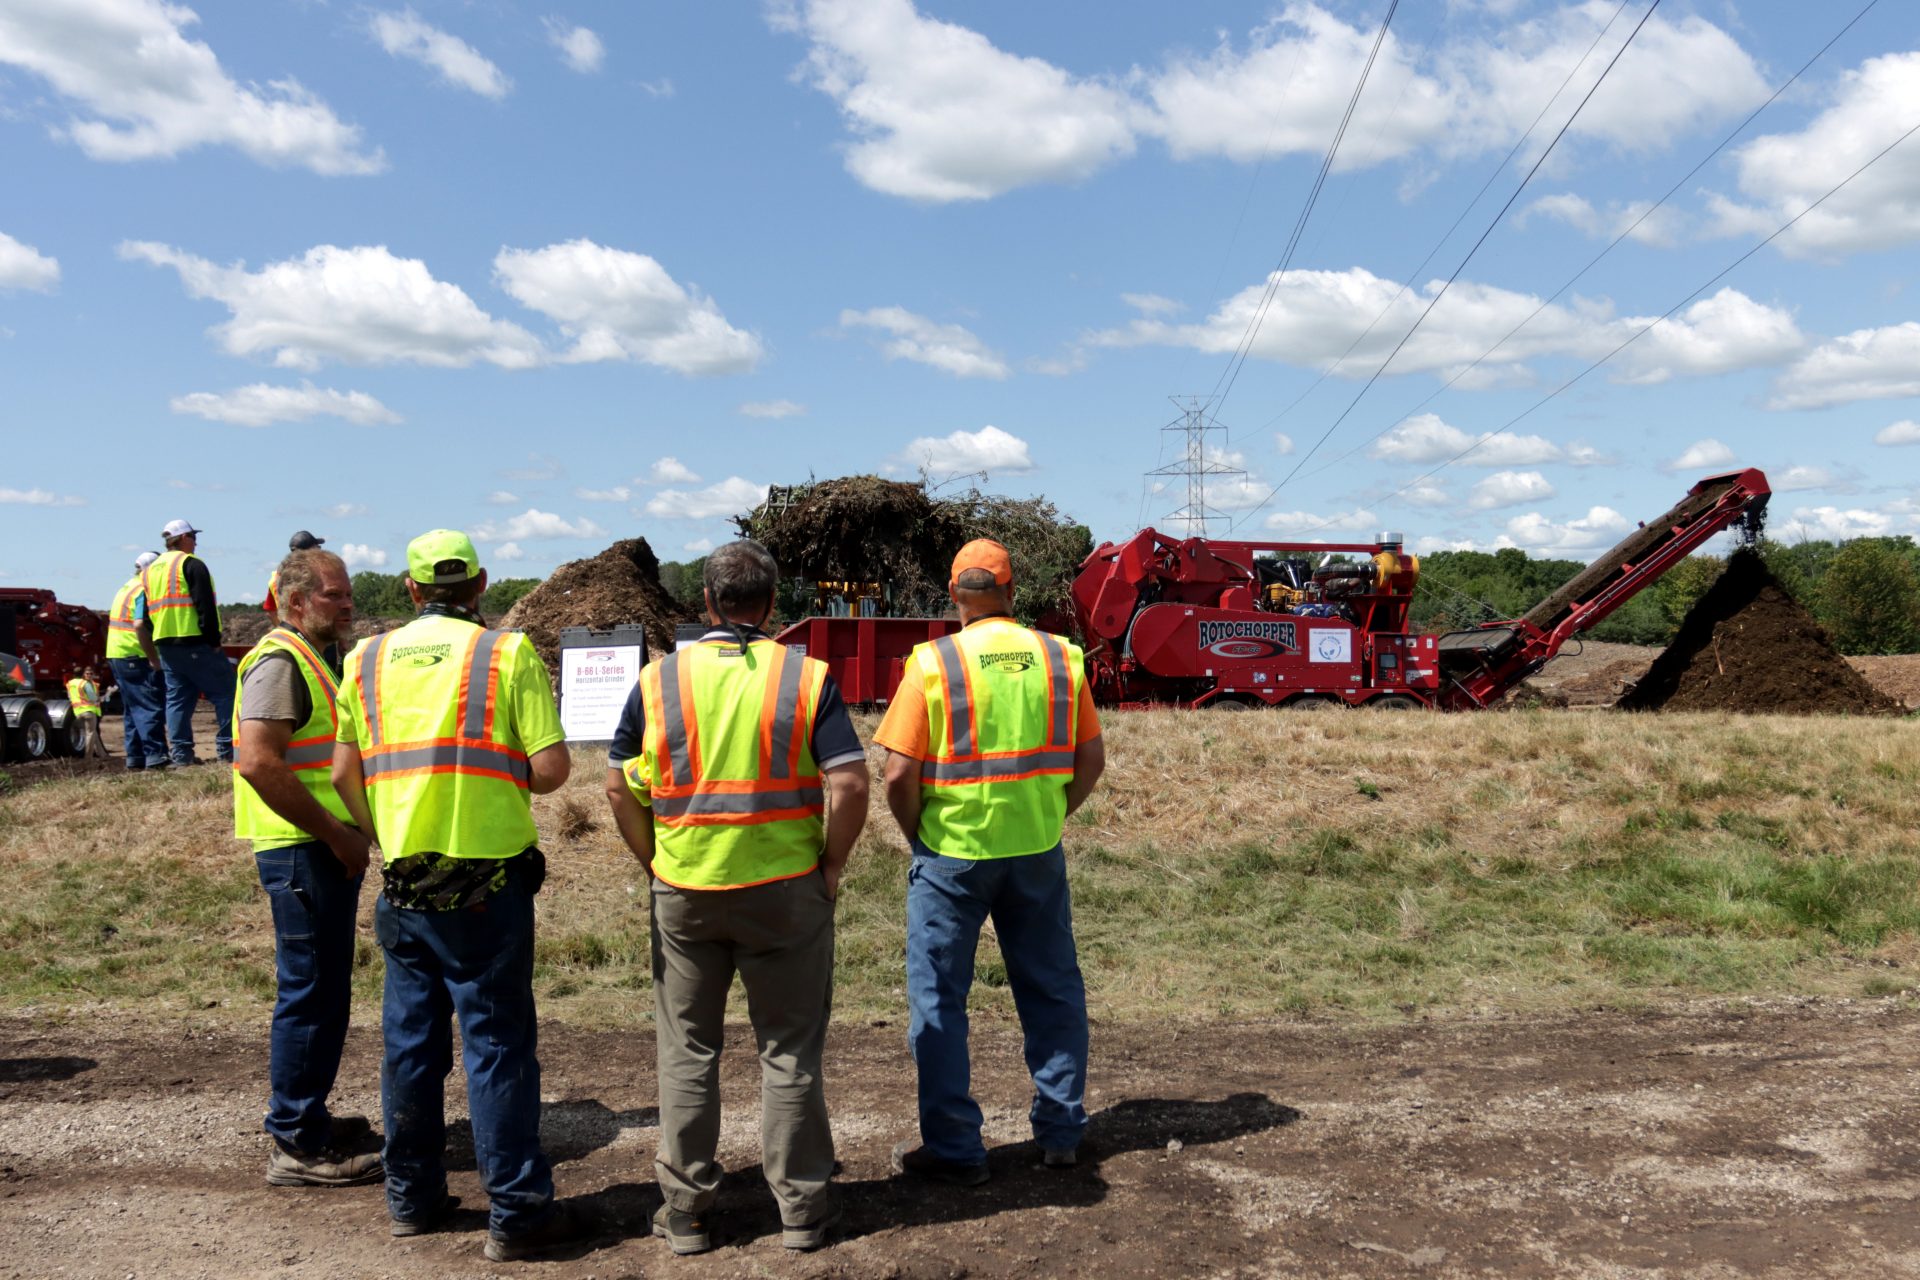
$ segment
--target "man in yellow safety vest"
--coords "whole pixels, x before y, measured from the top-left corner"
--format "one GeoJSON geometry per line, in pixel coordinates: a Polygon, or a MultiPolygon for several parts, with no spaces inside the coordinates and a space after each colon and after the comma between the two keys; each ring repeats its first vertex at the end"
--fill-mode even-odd
{"type": "Polygon", "coordinates": [[[329,770],[335,741],[338,672],[323,656],[352,623],[351,588],[344,562],[324,550],[290,553],[277,570],[283,597],[277,625],[258,641],[239,665],[234,731],[238,749],[233,781],[235,835],[252,843],[259,879],[268,897],[274,927],[277,991],[270,1032],[270,1102],[263,1126],[274,1142],[265,1177],[275,1186],[337,1186],[372,1181],[382,1176],[379,1155],[363,1150],[370,1133],[364,1117],[332,1117],[328,1105],[347,1033],[359,894],[370,851],[369,838],[354,822],[332,786],[329,770]]]}
{"type": "Polygon", "coordinates": [[[145,593],[145,571],[159,556],[149,550],[136,557],[134,576],[117,590],[110,609],[107,654],[115,685],[119,688],[123,709],[123,756],[128,770],[165,769],[169,764],[164,725],[166,683],[153,637],[145,593]]]}
{"type": "Polygon", "coordinates": [[[234,671],[220,647],[220,627],[213,579],[204,561],[196,555],[198,530],[185,520],[173,520],[162,529],[166,551],[145,570],[146,603],[154,641],[167,680],[166,719],[172,765],[185,766],[201,763],[195,756],[192,715],[203,694],[212,705],[215,718],[215,748],[218,761],[231,764],[233,757],[231,737],[234,671]]]}
{"type": "Polygon", "coordinates": [[[71,714],[77,717],[83,736],[83,758],[106,758],[108,754],[100,734],[101,703],[98,688],[98,672],[89,665],[79,677],[69,679],[65,684],[71,714]]]}
{"type": "Polygon", "coordinates": [[[908,877],[907,964],[910,1046],[917,1066],[920,1138],[893,1149],[894,1171],[958,1185],[976,1186],[989,1178],[980,1108],[970,1094],[967,1004],[981,924],[991,917],[1025,1038],[1025,1057],[1035,1087],[1029,1118],[1047,1168],[1072,1168],[1086,1123],[1084,1099],[1088,1036],[1084,989],[1074,942],[1062,837],[1065,818],[1088,798],[1105,766],[1104,750],[1079,648],[1059,637],[1022,627],[1012,617],[1013,580],[1010,556],[1000,543],[982,539],[963,546],[953,563],[950,587],[963,630],[914,649],[875,741],[890,751],[884,779],[888,805],[913,849],[908,877]]]}
{"type": "Polygon", "coordinates": [[[388,1206],[395,1235],[414,1235],[443,1225],[454,1203],[445,1186],[444,1082],[452,1063],[451,1019],[459,1021],[476,1160],[492,1205],[485,1255],[496,1262],[525,1258],[579,1239],[586,1227],[570,1206],[556,1204],[550,1165],[540,1145],[540,1075],[533,990],[534,900],[546,873],[528,797],[557,790],[568,778],[570,762],[546,670],[525,634],[488,629],[475,609],[488,581],[470,539],[458,531],[434,529],[409,543],[407,588],[419,615],[406,627],[361,641],[346,660],[332,778],[349,812],[383,850],[383,890],[375,909],[376,934],[385,954],[382,1091],[388,1206]]]}
{"type": "Polygon", "coordinates": [[[646,667],[630,698],[610,754],[607,787],[617,823],[633,854],[651,871],[652,957],[660,1111],[656,1173],[665,1199],[652,1225],[676,1255],[704,1252],[713,1246],[707,1217],[723,1175],[716,1157],[721,1117],[718,1071],[728,990],[737,972],[760,1050],[762,1166],[780,1209],[786,1248],[817,1249],[841,1215],[828,1190],[835,1160],[821,1071],[833,976],[834,906],[845,864],[866,819],[868,788],[865,754],[826,664],[787,649],[760,631],[772,610],[778,578],[774,558],[758,543],[742,540],[718,548],[704,563],[704,599],[712,627],[701,640],[646,667]]]}

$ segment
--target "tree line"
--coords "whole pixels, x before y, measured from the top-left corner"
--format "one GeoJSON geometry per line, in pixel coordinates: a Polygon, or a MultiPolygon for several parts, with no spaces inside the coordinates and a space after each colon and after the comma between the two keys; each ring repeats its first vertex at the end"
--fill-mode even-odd
{"type": "MultiPolygon", "coordinates": [[[[1910,536],[1788,543],[1761,539],[1756,548],[1779,585],[1826,628],[1839,652],[1854,655],[1920,652],[1920,548],[1910,536]]],[[[1586,567],[1581,561],[1531,558],[1516,548],[1493,551],[1440,551],[1421,558],[1421,576],[1408,626],[1415,631],[1446,631],[1519,616],[1586,567]]],[[[1587,634],[1594,640],[1653,645],[1668,644],[1690,609],[1726,568],[1722,556],[1693,556],[1680,563],[1587,634]]]]}

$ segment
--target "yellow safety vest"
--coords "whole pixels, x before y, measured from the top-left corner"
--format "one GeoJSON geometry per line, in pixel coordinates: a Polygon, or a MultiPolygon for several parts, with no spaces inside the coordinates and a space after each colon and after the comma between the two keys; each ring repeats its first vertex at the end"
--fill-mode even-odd
{"type": "Polygon", "coordinates": [[[689,889],[737,888],[805,875],[817,867],[824,842],[824,791],[811,743],[811,726],[825,686],[827,666],[763,638],[743,649],[730,642],[702,642],[645,667],[641,677],[645,725],[642,754],[625,764],[629,784],[651,804],[655,835],[654,875],[672,886],[689,889]]]}
{"type": "Polygon", "coordinates": [[[139,642],[138,625],[134,618],[135,605],[144,598],[144,574],[137,574],[117,591],[109,615],[109,634],[107,644],[108,659],[142,658],[144,653],[139,642]]]}
{"type": "Polygon", "coordinates": [[[101,713],[97,691],[89,681],[77,677],[66,681],[65,686],[73,712],[77,714],[97,716],[101,713]]]}
{"type": "Polygon", "coordinates": [[[461,858],[502,858],[515,856],[538,842],[530,807],[530,765],[507,716],[496,716],[509,657],[529,640],[521,633],[487,629],[453,618],[429,614],[394,632],[360,641],[346,661],[347,695],[355,702],[366,793],[386,863],[425,851],[461,858]]]}
{"type": "MultiPolygon", "coordinates": [[[[338,683],[328,666],[303,636],[290,628],[276,627],[263,636],[241,661],[237,674],[232,733],[238,740],[244,713],[244,678],[250,669],[273,652],[289,653],[306,682],[312,709],[308,720],[295,728],[285,756],[286,764],[320,804],[343,823],[352,824],[352,818],[332,785],[330,770],[337,720],[338,683]]],[[[253,841],[257,850],[307,842],[315,836],[276,814],[235,768],[233,775],[235,836],[253,841]]]]}
{"type": "Polygon", "coordinates": [[[184,551],[170,551],[163,554],[148,567],[145,578],[145,589],[154,640],[201,637],[203,633],[198,615],[184,579],[184,562],[198,557],[184,551]]]}
{"type": "Polygon", "coordinates": [[[929,754],[922,764],[922,809],[918,837],[933,852],[957,858],[984,859],[1042,853],[1061,842],[1066,812],[1066,788],[1073,775],[1078,705],[1085,677],[1082,651],[1067,640],[1004,620],[991,620],[917,647],[912,656],[923,683],[929,718],[929,754]]]}

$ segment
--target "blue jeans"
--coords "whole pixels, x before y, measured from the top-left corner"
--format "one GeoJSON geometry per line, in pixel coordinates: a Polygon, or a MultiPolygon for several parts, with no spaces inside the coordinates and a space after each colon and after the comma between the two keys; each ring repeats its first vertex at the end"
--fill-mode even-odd
{"type": "Polygon", "coordinates": [[[540,1074],[532,980],[534,949],[534,897],[518,873],[482,903],[466,910],[431,912],[396,907],[383,893],[376,905],[376,932],[386,956],[382,1082],[388,1207],[395,1221],[409,1221],[430,1214],[446,1196],[444,1082],[452,1067],[451,1019],[459,1018],[476,1163],[491,1202],[491,1234],[508,1238],[533,1228],[551,1211],[554,1189],[550,1166],[540,1146],[540,1074]]]}
{"type": "Polygon", "coordinates": [[[287,1150],[314,1155],[328,1146],[331,1117],[326,1103],[336,1078],[348,1026],[357,906],[363,877],[350,877],[325,844],[317,841],[255,853],[260,881],[270,900],[275,933],[277,993],[270,1034],[270,1107],[263,1127],[287,1150]]]}
{"type": "Polygon", "coordinates": [[[212,704],[215,718],[215,745],[218,761],[232,763],[232,716],[236,685],[234,668],[218,645],[187,643],[156,646],[166,677],[166,725],[171,747],[171,759],[176,765],[194,762],[193,712],[203,693],[212,704]]]}
{"type": "Polygon", "coordinates": [[[1083,1103],[1089,1040],[1084,986],[1075,951],[1064,853],[1059,845],[1041,854],[985,860],[956,859],[934,853],[916,839],[908,875],[907,978],[910,1009],[909,1044],[917,1066],[920,1129],[924,1145],[938,1158],[970,1164],[985,1160],[981,1110],[970,1094],[967,1004],[981,925],[992,917],[1024,1036],[1025,1060],[1035,1088],[1029,1116],[1036,1140],[1049,1150],[1077,1148],[1088,1121],[1083,1103]]]}
{"type": "Polygon", "coordinates": [[[127,769],[136,769],[167,764],[168,756],[163,720],[167,683],[162,672],[154,670],[143,658],[114,658],[109,662],[123,702],[124,756],[127,769]]]}

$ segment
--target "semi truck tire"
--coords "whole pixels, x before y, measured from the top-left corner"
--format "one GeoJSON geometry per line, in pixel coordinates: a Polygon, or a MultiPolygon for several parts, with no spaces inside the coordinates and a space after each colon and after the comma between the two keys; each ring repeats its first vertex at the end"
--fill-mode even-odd
{"type": "Polygon", "coordinates": [[[53,733],[51,718],[44,705],[36,701],[28,704],[21,710],[17,724],[7,731],[7,758],[14,763],[30,763],[49,758],[53,748],[53,733]]]}
{"type": "Polygon", "coordinates": [[[46,705],[50,723],[50,736],[49,755],[67,757],[80,756],[85,751],[86,737],[79,717],[72,712],[71,704],[51,700],[46,705]]]}

